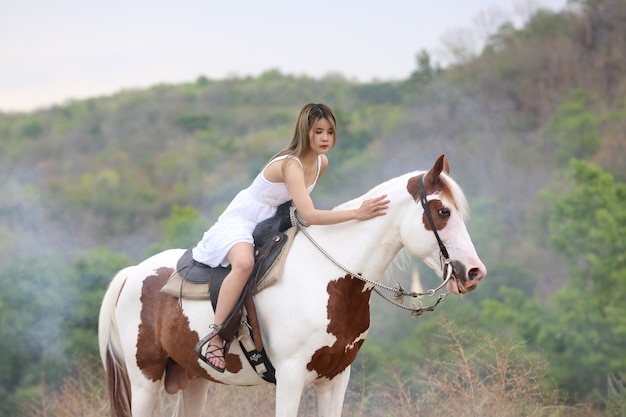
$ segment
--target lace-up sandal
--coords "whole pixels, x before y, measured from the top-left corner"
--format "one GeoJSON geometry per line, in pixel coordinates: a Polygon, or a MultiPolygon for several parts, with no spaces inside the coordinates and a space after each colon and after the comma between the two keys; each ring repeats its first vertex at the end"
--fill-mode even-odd
{"type": "Polygon", "coordinates": [[[201,339],[196,345],[194,349],[197,356],[205,363],[218,372],[223,373],[225,370],[225,343],[224,348],[209,342],[221,331],[223,326],[213,324],[209,326],[211,332],[201,339]],[[216,358],[224,365],[221,367],[217,366],[210,362],[210,360],[216,358]],[[204,353],[202,353],[202,349],[206,345],[206,349],[204,353]]]}

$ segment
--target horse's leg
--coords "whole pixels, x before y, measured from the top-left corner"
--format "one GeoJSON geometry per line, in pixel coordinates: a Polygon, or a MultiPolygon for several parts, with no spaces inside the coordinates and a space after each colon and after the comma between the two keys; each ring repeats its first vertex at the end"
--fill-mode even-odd
{"type": "Polygon", "coordinates": [[[132,397],[131,401],[132,407],[132,417],[153,417],[155,410],[159,396],[159,391],[162,387],[162,381],[151,381],[139,373],[133,372],[130,376],[132,391],[132,397]]]}
{"type": "Polygon", "coordinates": [[[176,409],[172,417],[201,417],[206,401],[209,381],[207,380],[197,378],[190,381],[188,388],[179,391],[177,400],[176,409]]]}
{"type": "Polygon", "coordinates": [[[317,392],[318,400],[318,415],[321,417],[339,417],[341,416],[344,399],[350,376],[350,367],[348,367],[340,374],[335,377],[331,380],[316,381],[314,384],[317,392]]]}
{"type": "Polygon", "coordinates": [[[147,336],[137,336],[138,332],[142,325],[148,327],[141,319],[142,308],[146,305],[139,303],[140,297],[134,287],[138,286],[137,282],[127,281],[126,287],[127,291],[121,293],[117,311],[117,320],[123,345],[124,358],[127,368],[131,389],[131,403],[132,417],[152,417],[155,413],[155,408],[158,401],[160,392],[163,391],[163,379],[166,363],[165,357],[158,363],[162,354],[158,349],[156,342],[149,331],[147,336]],[[146,351],[146,347],[156,347],[154,351],[146,351]]]}
{"type": "Polygon", "coordinates": [[[281,368],[276,368],[276,417],[296,417],[297,415],[305,382],[305,373],[298,370],[305,369],[302,365],[298,366],[300,364],[293,366],[284,363],[281,368]]]}

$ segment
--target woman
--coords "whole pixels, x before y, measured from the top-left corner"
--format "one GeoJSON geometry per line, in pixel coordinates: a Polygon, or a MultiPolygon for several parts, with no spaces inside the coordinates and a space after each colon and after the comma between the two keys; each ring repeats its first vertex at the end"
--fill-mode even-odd
{"type": "Polygon", "coordinates": [[[352,210],[316,210],[309,195],[328,166],[327,154],[336,144],[336,118],[331,108],[323,104],[310,103],[303,107],[297,119],[293,139],[287,148],[275,155],[258,175],[250,186],[238,194],[221,215],[216,223],[204,234],[203,238],[193,250],[193,259],[213,267],[220,265],[226,266],[230,264],[231,270],[222,284],[215,314],[215,323],[210,326],[212,330],[207,337],[208,343],[196,353],[202,360],[219,372],[225,372],[225,355],[224,342],[219,334],[222,324],[236,303],[254,266],[254,254],[252,232],[256,224],[274,215],[278,206],[287,201],[292,200],[301,217],[310,225],[328,225],[353,220],[365,220],[386,214],[389,202],[384,195],[363,202],[360,208],[352,210]]]}

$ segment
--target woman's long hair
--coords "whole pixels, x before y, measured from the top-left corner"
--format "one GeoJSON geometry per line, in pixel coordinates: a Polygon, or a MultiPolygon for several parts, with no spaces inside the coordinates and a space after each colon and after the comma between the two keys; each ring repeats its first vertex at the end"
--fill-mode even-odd
{"type": "Polygon", "coordinates": [[[270,160],[283,155],[291,155],[297,157],[303,157],[310,149],[310,142],[309,133],[312,127],[321,119],[327,119],[331,125],[335,133],[335,138],[332,147],[336,144],[336,130],[337,132],[335,114],[329,106],[322,104],[309,103],[303,107],[296,121],[294,131],[293,137],[288,147],[273,156],[270,160]]]}

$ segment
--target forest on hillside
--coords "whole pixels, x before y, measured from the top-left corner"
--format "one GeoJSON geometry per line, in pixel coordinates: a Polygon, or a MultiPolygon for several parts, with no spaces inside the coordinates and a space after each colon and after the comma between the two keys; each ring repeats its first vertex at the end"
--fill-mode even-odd
{"type": "MultiPolygon", "coordinates": [[[[478,376],[496,369],[511,377],[500,398],[514,410],[494,415],[569,415],[521,411],[523,407],[585,407],[579,415],[626,416],[626,0],[579,0],[558,12],[537,8],[520,28],[506,21],[491,33],[481,51],[455,49],[458,60],[442,68],[425,50],[416,52],[415,70],[404,81],[357,83],[334,74],[318,79],[287,75],[272,69],[256,77],[235,77],[219,81],[202,76],[185,84],[160,86],[79,100],[28,113],[0,113],[0,415],[46,415],[43,410],[62,406],[53,388],[78,382],[101,389],[98,378],[90,379],[82,371],[97,362],[97,318],[102,295],[116,271],[168,247],[192,247],[238,190],[246,186],[269,158],[289,142],[297,113],[305,102],[323,102],[332,106],[338,117],[337,147],[329,154],[330,168],[312,195],[317,207],[329,209],[405,172],[428,169],[440,153],[449,156],[452,176],[461,184],[472,208],[468,230],[489,274],[469,296],[450,297],[436,311],[417,320],[373,297],[372,329],[354,367],[363,370],[364,380],[351,382],[351,392],[370,399],[365,407],[380,412],[366,390],[372,380],[436,400],[452,393],[415,377],[417,369],[439,375],[438,381],[455,381],[456,369],[445,366],[462,356],[478,376]],[[534,391],[524,398],[522,367],[541,372],[531,379],[534,391]],[[504,351],[513,368],[498,368],[504,351]],[[442,350],[452,335],[456,347],[442,350]]],[[[409,286],[412,268],[419,268],[425,287],[436,282],[435,275],[415,259],[393,270],[384,279],[409,286]]],[[[409,400],[406,415],[437,416],[435,402],[409,400]]],[[[487,397],[473,398],[472,404],[490,404],[487,397]]]]}

